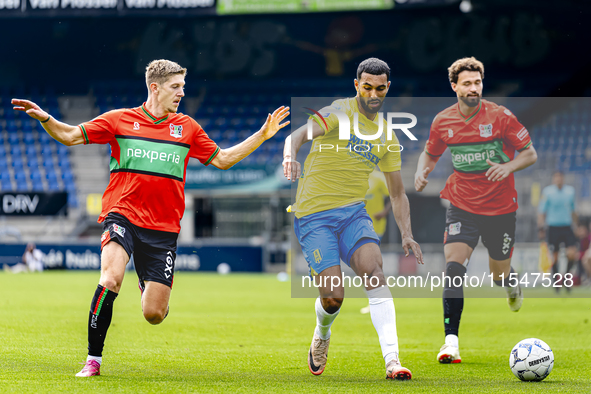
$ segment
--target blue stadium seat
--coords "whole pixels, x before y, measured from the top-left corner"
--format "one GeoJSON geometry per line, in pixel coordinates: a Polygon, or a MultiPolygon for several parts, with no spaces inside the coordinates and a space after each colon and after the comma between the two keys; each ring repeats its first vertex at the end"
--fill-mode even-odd
{"type": "Polygon", "coordinates": [[[16,183],[16,191],[27,191],[29,190],[29,186],[26,180],[17,180],[16,183]]]}
{"type": "Polygon", "coordinates": [[[48,144],[49,142],[52,138],[45,132],[39,134],[39,140],[42,145],[48,144]]]}
{"type": "Polygon", "coordinates": [[[78,207],[78,202],[76,193],[69,193],[68,196],[68,204],[69,206],[74,208],[78,207]]]}
{"type": "Polygon", "coordinates": [[[13,156],[13,159],[11,163],[15,171],[22,171],[24,167],[24,165],[23,161],[20,157],[16,156],[13,156]]]}
{"type": "Polygon", "coordinates": [[[28,146],[29,146],[35,143],[34,139],[33,134],[31,131],[24,133],[23,139],[24,143],[28,146]]]}
{"type": "Polygon", "coordinates": [[[1,179],[0,181],[0,185],[3,191],[12,190],[12,184],[9,178],[8,180],[5,179],[1,179]]]}
{"type": "Polygon", "coordinates": [[[27,156],[32,157],[37,157],[37,150],[35,145],[28,145],[26,148],[26,152],[27,156]]]}
{"type": "Polygon", "coordinates": [[[66,171],[62,171],[62,175],[61,176],[64,183],[65,184],[73,183],[74,181],[74,177],[71,171],[69,170],[64,170],[66,171]]]}
{"type": "MultiPolygon", "coordinates": [[[[12,119],[8,119],[7,121],[6,128],[9,132],[17,131],[20,126],[20,121],[12,119]]],[[[8,115],[8,113],[4,114],[7,115],[8,115]]]]}
{"type": "Polygon", "coordinates": [[[51,183],[53,182],[48,182],[48,191],[61,191],[61,189],[58,183],[57,182],[51,183]]]}
{"type": "Polygon", "coordinates": [[[59,157],[60,160],[65,157],[69,156],[70,152],[70,150],[64,145],[60,143],[57,143],[57,152],[56,152],[59,157]]]}
{"type": "Polygon", "coordinates": [[[20,139],[18,133],[15,131],[10,131],[8,136],[8,140],[11,145],[16,145],[20,143],[20,139]]]}
{"type": "Polygon", "coordinates": [[[38,169],[32,169],[30,172],[30,178],[32,181],[41,180],[41,175],[38,169]]]}
{"type": "Polygon", "coordinates": [[[24,171],[15,171],[15,179],[17,182],[24,182],[26,183],[28,177],[24,171]]]}
{"type": "Polygon", "coordinates": [[[44,190],[44,188],[43,184],[40,179],[36,180],[33,180],[31,181],[32,185],[31,189],[35,192],[40,192],[44,190]]]}
{"type": "Polygon", "coordinates": [[[44,166],[46,170],[51,169],[51,171],[54,171],[54,165],[53,158],[44,158],[43,162],[43,166],[44,166]]]}
{"type": "Polygon", "coordinates": [[[64,156],[58,158],[58,164],[62,171],[67,170],[65,169],[69,170],[71,167],[70,159],[66,156],[64,156]]]}

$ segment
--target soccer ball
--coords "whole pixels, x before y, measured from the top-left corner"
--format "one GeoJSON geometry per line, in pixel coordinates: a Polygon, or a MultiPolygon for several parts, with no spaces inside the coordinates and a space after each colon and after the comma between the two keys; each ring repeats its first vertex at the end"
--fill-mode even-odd
{"type": "Polygon", "coordinates": [[[516,377],[523,381],[541,381],[549,375],[553,368],[554,358],[553,352],[547,344],[539,339],[533,338],[529,338],[521,341],[515,345],[511,352],[509,361],[511,370],[516,377]]]}

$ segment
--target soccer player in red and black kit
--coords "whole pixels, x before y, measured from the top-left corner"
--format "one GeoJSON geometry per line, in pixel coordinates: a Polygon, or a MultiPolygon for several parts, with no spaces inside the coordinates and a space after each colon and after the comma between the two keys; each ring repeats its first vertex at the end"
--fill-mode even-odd
{"type": "Polygon", "coordinates": [[[95,143],[111,145],[110,181],[102,200],[102,210],[99,220],[105,228],[101,238],[101,276],[91,304],[88,325],[88,356],[85,366],[76,376],[85,377],[99,375],[105,338],[112,318],[113,305],[121,286],[127,263],[133,253],[141,294],[141,301],[144,317],[151,324],[160,324],[167,315],[173,279],[177,240],[185,204],[184,188],[186,168],[191,156],[206,165],[212,164],[219,169],[228,169],[247,156],[289,122],[280,123],[289,115],[288,107],[281,107],[268,116],[260,130],[241,143],[228,149],[221,149],[210,139],[197,122],[188,116],[176,112],[184,93],[186,69],[169,60],[154,60],[146,69],[148,100],[139,107],[111,111],[78,126],[72,126],[56,120],[34,103],[27,100],[13,99],[14,109],[25,112],[33,118],[40,121],[45,129],[54,139],[68,146],[95,143]]]}
{"type": "Polygon", "coordinates": [[[482,98],[484,65],[473,57],[457,60],[448,69],[451,86],[458,98],[458,103],[440,112],[433,121],[425,150],[420,156],[415,177],[415,189],[422,192],[428,182],[427,178],[446,148],[450,148],[454,170],[440,195],[451,202],[446,214],[446,227],[444,237],[444,251],[446,262],[446,274],[451,280],[446,280],[443,295],[444,319],[446,339],[436,359],[441,363],[460,363],[458,332],[464,302],[462,285],[454,286],[453,278],[465,276],[470,257],[481,236],[489,255],[489,267],[496,284],[506,288],[510,310],[519,311],[523,300],[519,284],[507,280],[512,270],[511,259],[515,238],[516,212],[518,206],[513,173],[534,164],[537,159],[528,131],[509,110],[482,98]],[[515,151],[521,152],[515,159],[515,151]]]}

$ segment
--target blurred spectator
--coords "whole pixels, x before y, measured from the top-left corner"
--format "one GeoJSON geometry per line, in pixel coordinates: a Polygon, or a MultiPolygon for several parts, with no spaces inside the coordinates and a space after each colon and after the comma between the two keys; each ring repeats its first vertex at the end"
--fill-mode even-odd
{"type": "Polygon", "coordinates": [[[22,261],[26,266],[31,273],[37,271],[42,272],[44,268],[44,264],[43,262],[45,255],[38,249],[34,243],[29,243],[26,248],[24,255],[23,253],[22,261]]]}
{"type": "MultiPolygon", "coordinates": [[[[558,171],[553,174],[552,182],[553,184],[546,187],[542,193],[542,200],[539,206],[538,225],[541,231],[547,226],[546,234],[547,238],[548,246],[552,248],[552,277],[556,279],[556,275],[558,272],[558,257],[561,243],[566,249],[566,255],[568,262],[566,274],[572,269],[577,261],[577,241],[572,228],[574,223],[576,227],[578,219],[575,210],[575,191],[573,187],[568,185],[564,185],[564,176],[562,172],[558,171]]],[[[560,287],[554,287],[558,292],[560,287]]]]}

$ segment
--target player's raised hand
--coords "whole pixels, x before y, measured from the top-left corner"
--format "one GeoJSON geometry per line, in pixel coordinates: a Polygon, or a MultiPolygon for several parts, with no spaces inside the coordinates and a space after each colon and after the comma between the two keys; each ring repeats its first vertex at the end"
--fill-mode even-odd
{"type": "Polygon", "coordinates": [[[31,117],[39,121],[43,121],[49,118],[49,114],[41,109],[39,106],[31,101],[22,99],[12,99],[10,103],[14,106],[13,108],[14,110],[24,112],[31,117]]]}
{"type": "Polygon", "coordinates": [[[408,257],[411,249],[414,254],[418,264],[424,264],[422,251],[421,250],[420,246],[414,239],[409,237],[406,237],[402,239],[402,246],[405,253],[405,257],[408,257]]]}
{"type": "Polygon", "coordinates": [[[488,177],[488,180],[494,182],[501,181],[508,177],[512,172],[507,163],[502,164],[493,162],[489,159],[485,160],[491,167],[487,171],[485,175],[488,177]]]}
{"type": "Polygon", "coordinates": [[[428,183],[427,177],[428,177],[430,168],[428,167],[421,172],[417,172],[415,175],[415,188],[417,192],[421,192],[426,186],[428,183]]]}
{"type": "Polygon", "coordinates": [[[290,113],[288,107],[281,106],[272,113],[274,114],[269,114],[267,118],[265,123],[260,130],[265,140],[267,140],[275,135],[277,131],[286,126],[291,122],[288,121],[281,123],[290,113]]]}

